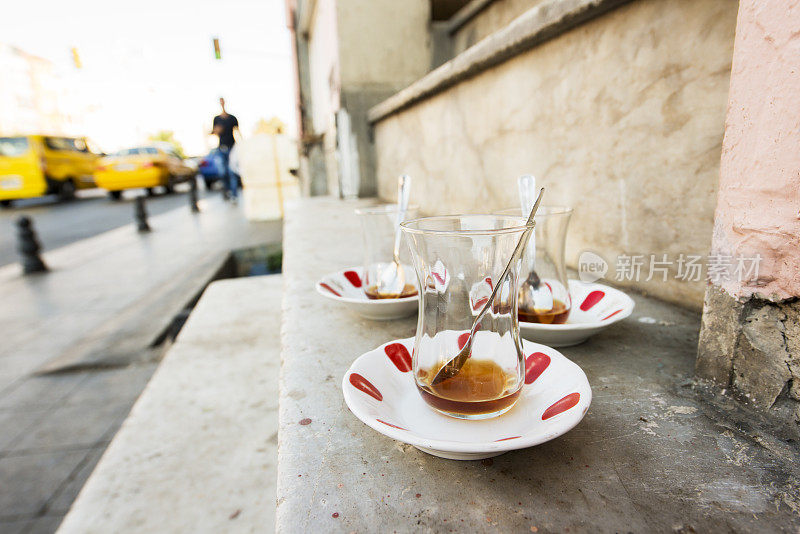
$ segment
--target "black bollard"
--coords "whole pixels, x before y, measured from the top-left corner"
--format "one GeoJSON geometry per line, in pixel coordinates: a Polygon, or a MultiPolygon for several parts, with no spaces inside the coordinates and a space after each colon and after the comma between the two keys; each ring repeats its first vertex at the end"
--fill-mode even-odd
{"type": "Polygon", "coordinates": [[[147,220],[147,214],[145,208],[145,200],[143,196],[139,196],[135,198],[135,214],[134,212],[138,232],[143,233],[152,231],[150,227],[147,220]]]}
{"type": "Polygon", "coordinates": [[[192,213],[198,213],[200,212],[199,208],[197,204],[198,199],[197,186],[197,181],[196,177],[191,179],[189,196],[190,206],[192,213]]]}
{"type": "Polygon", "coordinates": [[[41,248],[34,230],[31,219],[26,216],[21,216],[17,221],[18,252],[20,251],[23,270],[23,274],[28,274],[47,271],[48,269],[39,255],[41,248]]]}

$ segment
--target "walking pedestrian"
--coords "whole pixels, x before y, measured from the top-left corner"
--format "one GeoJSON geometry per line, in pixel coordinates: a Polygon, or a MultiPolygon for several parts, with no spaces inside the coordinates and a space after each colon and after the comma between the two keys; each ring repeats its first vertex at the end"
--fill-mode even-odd
{"type": "Polygon", "coordinates": [[[214,117],[212,133],[218,136],[219,140],[219,151],[223,164],[223,183],[225,190],[225,197],[235,204],[238,203],[239,176],[231,170],[230,163],[230,154],[238,136],[241,141],[241,135],[237,118],[226,111],[224,98],[220,97],[219,101],[221,109],[221,113],[214,117]]]}

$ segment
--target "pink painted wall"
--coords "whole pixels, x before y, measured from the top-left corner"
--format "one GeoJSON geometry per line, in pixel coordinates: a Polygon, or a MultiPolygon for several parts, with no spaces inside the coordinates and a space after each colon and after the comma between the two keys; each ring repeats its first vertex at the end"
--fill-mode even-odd
{"type": "Polygon", "coordinates": [[[746,297],[756,294],[775,300],[800,296],[800,0],[741,0],[735,40],[728,111],[721,163],[719,188],[711,255],[747,256],[762,255],[758,279],[739,283],[737,275],[716,283],[734,297],[746,297]]]}

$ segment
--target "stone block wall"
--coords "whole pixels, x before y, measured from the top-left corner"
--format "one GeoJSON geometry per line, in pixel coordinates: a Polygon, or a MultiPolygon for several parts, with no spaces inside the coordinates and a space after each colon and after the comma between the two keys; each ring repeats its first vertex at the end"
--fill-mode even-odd
{"type": "Polygon", "coordinates": [[[699,377],[709,379],[742,396],[757,408],[772,411],[783,419],[800,421],[800,300],[794,299],[777,303],[758,298],[751,298],[741,301],[732,297],[723,290],[711,285],[706,296],[696,370],[699,377]]]}

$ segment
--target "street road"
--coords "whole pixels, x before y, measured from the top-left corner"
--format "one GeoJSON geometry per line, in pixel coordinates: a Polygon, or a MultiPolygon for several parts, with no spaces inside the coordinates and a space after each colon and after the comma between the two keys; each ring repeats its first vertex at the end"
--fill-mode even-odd
{"type": "MultiPolygon", "coordinates": [[[[18,261],[15,220],[21,215],[25,214],[31,217],[44,251],[50,250],[129,224],[133,224],[134,197],[143,193],[141,190],[133,190],[126,193],[121,201],[117,202],[111,200],[105,191],[99,190],[78,191],[78,198],[70,202],[60,203],[53,197],[46,197],[16,201],[12,207],[0,210],[0,266],[18,261]]],[[[158,194],[147,198],[146,207],[149,216],[157,215],[176,208],[188,208],[188,185],[182,184],[176,188],[177,193],[170,195],[158,194]]],[[[206,194],[220,194],[210,193],[200,188],[197,195],[201,198],[206,194]]]]}

